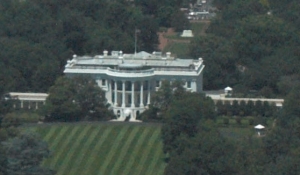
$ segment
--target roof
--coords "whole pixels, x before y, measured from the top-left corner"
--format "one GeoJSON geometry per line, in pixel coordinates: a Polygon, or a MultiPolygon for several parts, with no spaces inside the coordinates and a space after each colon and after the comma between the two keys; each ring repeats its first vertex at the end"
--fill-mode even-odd
{"type": "Polygon", "coordinates": [[[231,91],[232,89],[232,88],[228,86],[228,87],[225,88],[226,91],[231,91]]]}
{"type": "Polygon", "coordinates": [[[263,125],[259,124],[253,127],[256,129],[264,129],[265,127],[263,125]]]}
{"type": "Polygon", "coordinates": [[[182,59],[176,58],[169,56],[160,56],[142,51],[136,54],[125,54],[117,56],[115,55],[110,55],[102,56],[104,55],[88,56],[77,56],[73,58],[75,65],[82,65],[91,66],[91,65],[95,66],[99,65],[99,66],[103,65],[107,66],[108,65],[116,66],[117,65],[125,65],[123,66],[130,65],[150,66],[163,67],[188,67],[192,65],[197,61],[199,62],[199,60],[189,59],[182,59]]]}

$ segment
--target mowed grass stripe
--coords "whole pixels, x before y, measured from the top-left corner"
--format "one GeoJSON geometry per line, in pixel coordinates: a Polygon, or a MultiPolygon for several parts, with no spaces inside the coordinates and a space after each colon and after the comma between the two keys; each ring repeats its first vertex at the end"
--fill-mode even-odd
{"type": "Polygon", "coordinates": [[[160,158],[162,159],[161,163],[159,164],[157,170],[158,168],[158,170],[157,174],[154,175],[163,175],[164,174],[165,166],[166,168],[166,163],[163,161],[164,157],[160,158]]]}
{"type": "MultiPolygon", "coordinates": [[[[157,171],[159,170],[155,169],[155,167],[158,163],[159,162],[163,162],[162,160],[163,156],[162,158],[163,154],[162,149],[157,149],[154,154],[153,157],[153,161],[152,161],[150,165],[149,163],[148,169],[145,173],[145,174],[152,175],[157,175],[157,171]]],[[[160,139],[161,139],[160,137],[157,141],[157,143],[160,143],[161,147],[162,148],[161,142],[162,143],[160,139]]]]}
{"type": "MultiPolygon", "coordinates": [[[[50,137],[49,139],[51,140],[45,140],[49,143],[49,147],[52,153],[51,157],[50,158],[46,160],[44,164],[46,164],[50,166],[52,168],[54,168],[54,163],[53,158],[57,155],[58,149],[56,149],[57,147],[60,148],[60,144],[61,146],[64,142],[66,136],[67,138],[68,132],[70,132],[72,129],[72,127],[65,126],[63,127],[59,127],[54,129],[59,130],[54,132],[53,131],[53,135],[48,137],[50,137]],[[59,131],[59,133],[58,134],[54,134],[57,133],[57,132],[59,131]],[[54,139],[51,139],[52,138],[54,139]]],[[[51,128],[50,133],[52,130],[51,128]]]]}
{"type": "Polygon", "coordinates": [[[165,156],[163,152],[162,148],[162,143],[161,140],[159,140],[157,145],[160,145],[161,145],[160,148],[161,146],[161,149],[157,150],[159,151],[158,155],[160,156],[156,157],[160,160],[156,161],[156,165],[154,166],[154,170],[158,170],[154,172],[155,175],[158,174],[164,174],[165,165],[166,165],[164,160],[165,156]]]}
{"type": "Polygon", "coordinates": [[[140,160],[140,156],[142,156],[141,152],[142,152],[145,146],[145,140],[149,138],[152,134],[151,129],[153,128],[147,127],[146,127],[144,131],[140,136],[138,141],[135,146],[133,150],[131,150],[130,154],[128,158],[129,158],[128,163],[125,168],[122,174],[125,175],[129,174],[130,170],[135,170],[136,168],[134,163],[139,160],[140,160]]]}
{"type": "Polygon", "coordinates": [[[136,128],[140,128],[138,129],[138,133],[134,136],[134,139],[133,139],[125,153],[123,160],[121,159],[120,158],[120,163],[119,168],[116,169],[117,172],[114,174],[118,174],[117,175],[119,174],[122,175],[124,170],[128,166],[129,162],[130,156],[134,150],[135,149],[136,149],[137,142],[140,140],[142,134],[143,135],[145,133],[146,127],[140,127],[136,126],[136,128]]]}
{"type": "Polygon", "coordinates": [[[59,170],[59,169],[63,167],[63,165],[62,163],[64,159],[65,155],[69,149],[72,145],[73,143],[73,139],[79,134],[81,127],[77,126],[67,126],[71,128],[67,130],[71,132],[69,133],[65,133],[67,134],[66,137],[62,138],[62,141],[59,142],[61,143],[60,146],[56,149],[55,150],[55,155],[52,162],[51,167],[54,167],[58,172],[59,170]]]}
{"type": "Polygon", "coordinates": [[[152,132],[154,132],[150,138],[149,138],[147,147],[145,149],[143,153],[143,155],[139,163],[139,165],[136,170],[135,173],[136,174],[144,174],[145,171],[143,171],[148,164],[151,163],[153,155],[154,150],[158,149],[157,148],[155,144],[154,144],[156,139],[160,136],[160,131],[157,129],[152,132]]]}
{"type": "Polygon", "coordinates": [[[52,133],[49,133],[49,130],[54,129],[52,130],[57,130],[53,127],[54,128],[45,126],[41,125],[37,126],[39,127],[35,127],[35,132],[38,133],[43,139],[47,134],[51,134],[52,136],[52,133]]]}
{"type": "Polygon", "coordinates": [[[41,134],[43,134],[42,136],[43,140],[47,141],[54,140],[55,137],[57,137],[57,135],[61,134],[61,131],[62,127],[56,126],[52,126],[54,127],[38,128],[38,132],[40,130],[44,130],[44,133],[41,134]]]}
{"type": "Polygon", "coordinates": [[[50,142],[51,139],[51,142],[50,148],[54,150],[56,150],[56,148],[61,146],[61,145],[64,141],[66,137],[68,137],[69,132],[74,128],[69,126],[65,126],[63,127],[57,128],[58,131],[57,130],[54,134],[53,132],[53,136],[51,136],[49,141],[47,140],[45,140],[49,142],[50,142]],[[57,134],[55,133],[59,132],[59,134],[57,134]]]}
{"type": "Polygon", "coordinates": [[[92,151],[95,147],[95,146],[98,141],[96,138],[99,138],[98,134],[103,133],[103,131],[108,128],[101,126],[103,127],[97,128],[94,126],[90,129],[93,131],[89,134],[88,138],[82,147],[77,153],[79,157],[74,160],[73,163],[73,167],[70,172],[67,173],[71,175],[77,174],[80,170],[80,168],[85,166],[87,161],[85,160],[88,160],[90,156],[92,151]]]}
{"type": "Polygon", "coordinates": [[[101,165],[98,172],[100,172],[97,174],[104,174],[105,170],[112,159],[113,156],[117,150],[118,149],[119,149],[123,146],[120,144],[122,140],[122,138],[123,140],[129,128],[129,125],[123,127],[122,128],[121,126],[119,132],[117,136],[118,137],[113,138],[114,140],[110,147],[109,151],[107,153],[104,158],[105,160],[101,165]]]}
{"type": "MultiPolygon", "coordinates": [[[[65,154],[64,161],[61,163],[65,165],[61,168],[60,173],[64,175],[68,173],[65,171],[69,171],[72,170],[72,166],[74,162],[74,160],[76,160],[79,155],[77,152],[78,150],[83,149],[84,149],[82,146],[87,137],[90,130],[91,130],[92,126],[91,125],[89,126],[81,127],[81,132],[78,136],[74,136],[77,137],[72,140],[74,141],[72,145],[68,150],[67,154],[65,154]]],[[[74,165],[73,167],[75,168],[74,165]]]]}
{"type": "Polygon", "coordinates": [[[110,158],[111,158],[108,163],[108,164],[102,172],[102,174],[112,174],[111,171],[113,168],[115,163],[116,162],[112,160],[117,160],[120,155],[124,150],[124,146],[128,140],[128,139],[130,135],[133,130],[133,126],[130,126],[128,130],[125,132],[124,133],[122,140],[119,140],[121,141],[117,143],[118,145],[115,149],[113,148],[111,149],[115,150],[110,158]]]}
{"type": "Polygon", "coordinates": [[[89,174],[91,175],[96,174],[96,171],[99,164],[101,164],[101,159],[103,159],[103,157],[99,156],[99,152],[103,151],[103,146],[106,142],[107,139],[112,136],[112,134],[116,128],[115,126],[109,126],[99,138],[97,143],[95,146],[95,147],[86,163],[86,166],[82,167],[81,172],[80,171],[77,173],[78,175],[85,174],[89,174]]]}
{"type": "Polygon", "coordinates": [[[155,128],[151,127],[150,130],[151,128],[150,133],[151,134],[147,136],[145,141],[143,143],[140,149],[138,150],[137,151],[138,158],[136,158],[133,164],[133,167],[135,168],[131,168],[128,175],[134,174],[138,174],[137,171],[138,169],[141,165],[142,160],[147,153],[150,145],[150,139],[154,134],[155,128]]]}
{"type": "Polygon", "coordinates": [[[113,166],[111,170],[110,174],[114,175],[115,173],[116,175],[118,170],[122,170],[123,166],[122,165],[125,160],[126,162],[126,158],[125,156],[128,151],[129,148],[135,144],[135,142],[133,142],[138,136],[138,132],[143,130],[142,129],[141,127],[134,127],[133,131],[131,132],[126,141],[123,147],[121,152],[117,158],[116,159],[115,158],[116,162],[110,162],[113,163],[113,166]]]}
{"type": "MultiPolygon", "coordinates": [[[[77,173],[75,174],[81,175],[85,174],[88,175],[92,175],[96,173],[94,171],[93,173],[92,167],[95,162],[100,161],[99,159],[103,159],[98,157],[97,153],[102,147],[106,139],[110,136],[113,131],[114,128],[112,127],[106,127],[108,128],[104,128],[104,130],[101,129],[97,132],[98,134],[104,131],[100,136],[98,139],[96,136],[92,143],[92,147],[90,147],[89,153],[86,154],[89,156],[85,156],[87,161],[83,162],[83,165],[79,166],[81,167],[77,173]]],[[[84,158],[83,160],[85,160],[84,158]]],[[[70,175],[72,175],[71,173],[70,175]]]]}

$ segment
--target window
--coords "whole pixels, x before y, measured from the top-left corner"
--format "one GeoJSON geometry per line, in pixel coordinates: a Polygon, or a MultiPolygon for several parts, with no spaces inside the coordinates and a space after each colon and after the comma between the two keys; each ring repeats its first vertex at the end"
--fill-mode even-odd
{"type": "Polygon", "coordinates": [[[160,87],[160,81],[156,81],[156,87],[160,87]]]}
{"type": "Polygon", "coordinates": [[[105,79],[102,79],[102,86],[105,86],[106,84],[106,83],[105,79]]]}
{"type": "Polygon", "coordinates": [[[187,81],[187,88],[191,88],[191,81],[187,81]]]}

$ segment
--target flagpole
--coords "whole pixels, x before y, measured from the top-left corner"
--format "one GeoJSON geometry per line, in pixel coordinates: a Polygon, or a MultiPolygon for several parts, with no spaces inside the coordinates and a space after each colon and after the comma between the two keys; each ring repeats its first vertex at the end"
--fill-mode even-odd
{"type": "Polygon", "coordinates": [[[137,29],[135,27],[135,55],[136,57],[137,49],[137,29]]]}

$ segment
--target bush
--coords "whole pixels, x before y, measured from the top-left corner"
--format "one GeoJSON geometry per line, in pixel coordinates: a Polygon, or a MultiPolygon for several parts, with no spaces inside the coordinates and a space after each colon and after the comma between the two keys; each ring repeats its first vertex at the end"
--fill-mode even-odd
{"type": "Polygon", "coordinates": [[[223,118],[223,124],[225,125],[229,125],[229,119],[227,118],[223,118]]]}
{"type": "Polygon", "coordinates": [[[24,123],[37,123],[40,119],[39,115],[37,113],[29,112],[16,112],[12,113],[6,114],[2,121],[2,124],[0,124],[4,127],[8,127],[12,126],[16,127],[24,123]]]}
{"type": "Polygon", "coordinates": [[[235,119],[236,120],[236,124],[241,125],[242,118],[237,116],[235,119]]]}
{"type": "Polygon", "coordinates": [[[254,125],[254,119],[253,118],[249,118],[248,121],[250,126],[251,124],[251,126],[254,125]]]}

